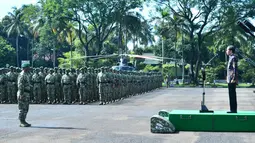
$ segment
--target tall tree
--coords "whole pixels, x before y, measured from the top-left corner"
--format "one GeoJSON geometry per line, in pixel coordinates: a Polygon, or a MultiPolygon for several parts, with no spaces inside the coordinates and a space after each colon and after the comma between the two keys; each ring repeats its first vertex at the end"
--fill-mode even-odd
{"type": "Polygon", "coordinates": [[[12,14],[11,12],[9,12],[7,17],[4,18],[5,21],[4,21],[5,30],[7,31],[7,35],[10,36],[12,34],[16,36],[16,63],[18,67],[20,67],[19,50],[19,38],[22,33],[23,33],[24,29],[24,25],[25,25],[24,21],[21,20],[23,13],[20,9],[18,9],[15,7],[14,6],[12,14]]]}

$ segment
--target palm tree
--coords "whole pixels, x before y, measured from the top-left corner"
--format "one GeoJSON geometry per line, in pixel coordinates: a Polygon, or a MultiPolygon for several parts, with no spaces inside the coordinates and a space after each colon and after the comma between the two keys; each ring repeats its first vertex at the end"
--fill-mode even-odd
{"type": "Polygon", "coordinates": [[[134,43],[139,41],[145,44],[145,45],[153,41],[152,35],[150,31],[150,27],[147,22],[140,13],[132,11],[120,11],[122,10],[115,12],[116,18],[116,23],[118,26],[116,33],[118,34],[119,38],[119,47],[122,51],[122,53],[124,53],[123,51],[127,52],[127,45],[124,46],[126,47],[123,47],[123,37],[126,37],[125,40],[125,45],[130,40],[132,40],[134,43]],[[124,35],[125,32],[125,36],[124,35]]]}
{"type": "Polygon", "coordinates": [[[22,14],[23,14],[21,10],[16,8],[17,7],[13,7],[13,12],[11,13],[12,12],[7,13],[9,14],[8,17],[8,23],[9,24],[5,25],[5,31],[7,31],[8,38],[11,34],[15,34],[16,36],[16,49],[17,67],[20,67],[19,58],[19,37],[23,32],[24,26],[24,22],[20,19],[22,18],[22,14]]]}
{"type": "Polygon", "coordinates": [[[60,35],[61,39],[63,39],[69,44],[70,50],[70,64],[71,68],[70,66],[71,69],[73,66],[72,58],[73,58],[72,54],[73,48],[72,50],[73,46],[73,43],[76,38],[77,38],[76,31],[77,31],[74,27],[73,23],[69,22],[69,24],[68,22],[60,32],[59,37],[60,35]]]}

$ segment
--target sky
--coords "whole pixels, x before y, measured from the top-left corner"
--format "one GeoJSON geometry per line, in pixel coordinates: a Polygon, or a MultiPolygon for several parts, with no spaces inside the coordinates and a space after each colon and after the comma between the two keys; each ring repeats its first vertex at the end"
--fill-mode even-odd
{"type": "Polygon", "coordinates": [[[12,7],[17,6],[15,7],[20,8],[22,5],[27,4],[34,4],[38,1],[36,0],[0,0],[0,19],[2,19],[6,14],[7,16],[8,12],[12,12],[12,7]]]}

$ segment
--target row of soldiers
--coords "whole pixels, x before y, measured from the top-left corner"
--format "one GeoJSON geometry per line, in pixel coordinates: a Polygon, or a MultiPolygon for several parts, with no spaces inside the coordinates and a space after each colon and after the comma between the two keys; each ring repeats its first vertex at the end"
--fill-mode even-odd
{"type": "MultiPolygon", "coordinates": [[[[98,101],[103,105],[121,100],[137,94],[142,94],[147,92],[161,87],[162,85],[163,78],[161,73],[157,73],[155,72],[151,73],[127,71],[117,71],[107,67],[103,67],[96,69],[88,67],[84,67],[79,69],[68,69],[54,68],[54,69],[39,67],[41,68],[32,68],[29,73],[30,77],[30,86],[31,84],[30,93],[30,99],[31,103],[40,104],[46,103],[51,104],[56,104],[60,103],[67,104],[74,104],[78,102],[80,104],[85,104],[98,101]]],[[[18,76],[21,71],[20,68],[11,67],[7,69],[5,68],[0,68],[0,103],[17,103],[16,95],[17,93],[17,80],[18,76]]]]}

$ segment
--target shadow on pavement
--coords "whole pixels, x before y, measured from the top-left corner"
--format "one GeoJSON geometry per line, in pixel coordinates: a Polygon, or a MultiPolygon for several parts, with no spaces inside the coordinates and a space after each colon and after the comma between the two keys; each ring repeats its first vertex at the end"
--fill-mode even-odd
{"type": "Polygon", "coordinates": [[[54,127],[40,126],[31,126],[31,128],[36,128],[49,129],[57,129],[70,130],[88,130],[85,128],[80,128],[66,127],[54,127]]]}

